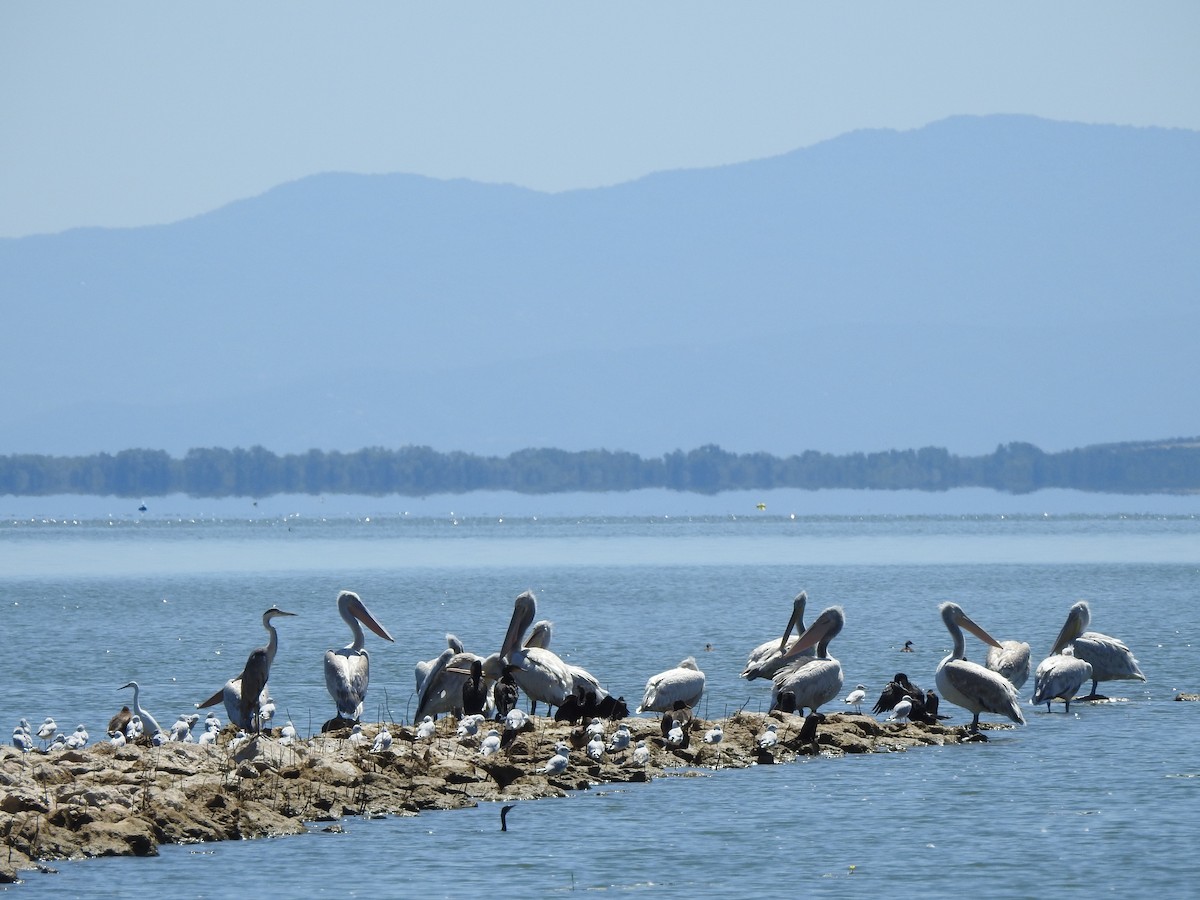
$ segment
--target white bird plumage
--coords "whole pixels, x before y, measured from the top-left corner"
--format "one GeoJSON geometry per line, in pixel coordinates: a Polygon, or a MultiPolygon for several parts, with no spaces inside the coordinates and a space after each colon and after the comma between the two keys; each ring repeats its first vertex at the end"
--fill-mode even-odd
{"type": "Polygon", "coordinates": [[[136,714],[131,720],[137,719],[139,727],[137,733],[139,737],[145,732],[153,741],[161,734],[165,740],[162,730],[153,716],[140,705],[140,687],[137,681],[130,681],[118,690],[133,688],[133,708],[136,714]]]}
{"type": "Polygon", "coordinates": [[[372,745],[372,752],[380,753],[390,750],[392,744],[393,738],[389,730],[385,726],[377,734],[372,745]]]}
{"type": "Polygon", "coordinates": [[[493,755],[499,751],[501,746],[501,737],[499,731],[492,727],[481,742],[480,749],[480,754],[485,757],[493,755]]]}
{"type": "Polygon", "coordinates": [[[526,590],[515,599],[513,613],[500,650],[500,657],[506,665],[511,666],[515,682],[530,700],[533,710],[539,700],[549,707],[559,707],[574,690],[574,680],[569,666],[552,651],[539,647],[523,646],[521,638],[533,622],[536,615],[536,598],[532,592],[526,590]]]}
{"type": "Polygon", "coordinates": [[[569,746],[561,742],[556,745],[555,753],[550,759],[542,770],[542,774],[551,775],[561,774],[567,768],[569,761],[569,746]]]}
{"type": "Polygon", "coordinates": [[[650,759],[650,751],[646,744],[645,740],[639,740],[632,755],[632,760],[635,765],[644,766],[648,764],[650,759]]]}
{"type": "Polygon", "coordinates": [[[857,684],[855,689],[850,692],[844,700],[844,703],[855,706],[856,712],[861,712],[861,704],[866,700],[866,686],[863,684],[857,684]]]}
{"type": "Polygon", "coordinates": [[[394,642],[394,638],[369,610],[358,595],[351,591],[343,590],[338,594],[337,607],[339,615],[351,630],[353,640],[343,648],[327,650],[324,656],[324,671],[327,690],[335,702],[338,716],[355,722],[361,717],[370,677],[370,656],[365,647],[365,635],[360,622],[385,641],[394,642]]]}
{"type": "Polygon", "coordinates": [[[1029,643],[1012,640],[1002,640],[999,647],[989,647],[987,653],[985,667],[1007,679],[1019,693],[1028,680],[1031,662],[1031,649],[1029,643]]]}
{"type": "Polygon", "coordinates": [[[958,604],[947,602],[940,606],[941,617],[953,640],[953,650],[938,665],[935,676],[938,691],[943,699],[972,713],[971,730],[978,732],[980,713],[987,712],[1002,715],[1019,724],[1025,724],[1016,690],[1006,678],[980,665],[965,659],[964,627],[989,646],[998,647],[999,643],[965,614],[958,604]]]}
{"type": "Polygon", "coordinates": [[[1088,663],[1092,668],[1092,683],[1091,692],[1081,700],[1106,699],[1097,693],[1098,681],[1123,680],[1146,681],[1137,660],[1126,644],[1119,639],[1105,634],[1087,631],[1090,621],[1090,607],[1086,601],[1079,601],[1071,607],[1067,619],[1053,645],[1051,653],[1057,653],[1068,646],[1072,648],[1074,657],[1088,663]]]}
{"type": "Polygon", "coordinates": [[[894,706],[888,718],[889,720],[904,723],[908,722],[912,710],[913,704],[912,698],[905,696],[894,706]]]}
{"type": "Polygon", "coordinates": [[[757,747],[761,750],[771,750],[777,745],[778,741],[777,727],[776,723],[771,722],[766,725],[765,731],[758,736],[756,740],[757,747]]]}
{"type": "Polygon", "coordinates": [[[1049,713],[1052,700],[1063,700],[1065,704],[1065,711],[1069,712],[1070,701],[1076,696],[1082,686],[1093,678],[1093,667],[1084,660],[1075,657],[1072,649],[1069,645],[1059,653],[1052,654],[1041,662],[1036,669],[1034,692],[1030,701],[1036,704],[1045,703],[1049,713]]]}
{"type": "Polygon", "coordinates": [[[839,606],[831,606],[822,611],[813,623],[784,655],[784,664],[773,677],[771,709],[778,708],[782,695],[790,693],[794,699],[794,710],[801,711],[807,708],[813,714],[820,706],[834,699],[843,687],[843,674],[840,662],[828,654],[828,645],[843,629],[845,620],[843,608],[839,606]],[[803,655],[804,650],[816,646],[816,656],[810,661],[803,655]]]}
{"type": "Polygon", "coordinates": [[[677,701],[692,709],[699,703],[705,689],[705,675],[699,668],[694,657],[690,656],[684,659],[676,666],[652,676],[647,682],[643,699],[635,712],[670,712],[677,701]]]}
{"type": "MultiPolygon", "coordinates": [[[[741,677],[750,680],[757,678],[771,678],[785,664],[783,660],[784,653],[791,649],[805,629],[803,619],[807,598],[806,592],[802,591],[794,598],[792,612],[782,636],[779,640],[771,639],[757,646],[749,655],[741,677]],[[792,629],[796,629],[796,636],[791,636],[792,629]]],[[[809,649],[805,654],[810,657],[815,656],[815,650],[809,649]]]]}

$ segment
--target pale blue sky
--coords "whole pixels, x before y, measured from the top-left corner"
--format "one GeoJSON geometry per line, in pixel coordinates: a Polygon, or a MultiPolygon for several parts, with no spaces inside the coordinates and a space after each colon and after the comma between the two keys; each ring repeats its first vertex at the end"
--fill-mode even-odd
{"type": "Polygon", "coordinates": [[[1200,129],[1200,2],[1026,2],[552,3],[54,2],[6,0],[0,4],[0,237],[51,232],[82,225],[124,226],[176,221],[300,177],[324,171],[399,172],[513,183],[552,191],[622,182],[654,171],[731,163],[778,154],[863,127],[913,128],[955,114],[1025,113],[1061,120],[1200,129]]]}

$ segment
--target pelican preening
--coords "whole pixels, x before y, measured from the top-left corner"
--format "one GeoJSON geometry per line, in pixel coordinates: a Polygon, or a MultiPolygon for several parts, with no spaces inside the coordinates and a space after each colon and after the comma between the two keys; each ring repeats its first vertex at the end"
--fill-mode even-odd
{"type": "Polygon", "coordinates": [[[946,602],[940,606],[941,617],[953,640],[953,651],[941,661],[936,670],[936,682],[941,696],[950,702],[967,710],[973,714],[970,730],[979,733],[979,717],[982,712],[1000,714],[1019,724],[1025,724],[1016,690],[1006,678],[982,666],[965,659],[965,639],[961,629],[965,628],[991,647],[1002,646],[982,628],[969,618],[957,604],[946,602]]]}
{"type": "Polygon", "coordinates": [[[353,641],[339,650],[328,649],[323,657],[326,686],[335,703],[338,717],[352,722],[360,719],[369,682],[369,655],[365,647],[365,636],[360,622],[381,638],[392,643],[394,639],[387,630],[371,613],[356,593],[342,590],[337,597],[338,613],[351,629],[353,641]]]}
{"type": "Polygon", "coordinates": [[[1065,704],[1065,711],[1069,713],[1069,705],[1082,686],[1094,676],[1092,666],[1084,660],[1075,658],[1071,647],[1065,647],[1061,653],[1052,654],[1039,664],[1035,673],[1035,689],[1031,699],[1034,704],[1045,703],[1049,713],[1052,700],[1061,699],[1065,704]]]}
{"type": "Polygon", "coordinates": [[[783,656],[784,664],[773,678],[771,709],[782,709],[786,712],[801,712],[806,708],[814,714],[819,706],[835,698],[840,691],[843,683],[842,668],[838,660],[828,655],[828,644],[843,630],[845,619],[842,607],[833,606],[826,608],[783,656]],[[810,661],[803,655],[804,651],[816,645],[816,657],[810,661]]]}
{"type": "Polygon", "coordinates": [[[986,657],[985,667],[1005,678],[1019,691],[1025,684],[1029,677],[1031,649],[1029,643],[1010,640],[1000,641],[999,647],[989,647],[986,657]]]}
{"type": "MultiPolygon", "coordinates": [[[[793,609],[782,637],[778,642],[773,639],[763,643],[751,651],[741,677],[750,680],[757,678],[771,678],[783,664],[783,655],[794,645],[805,628],[803,620],[807,598],[806,592],[802,591],[793,599],[793,609]],[[797,631],[796,637],[790,637],[793,628],[797,631]]],[[[810,657],[815,656],[815,651],[811,650],[806,653],[810,657]]]]}
{"type": "Polygon", "coordinates": [[[675,667],[653,676],[648,680],[642,702],[637,709],[637,713],[646,712],[668,712],[674,710],[676,703],[681,703],[688,708],[694,708],[701,698],[705,687],[705,675],[698,667],[694,657],[688,656],[675,667]]]}
{"type": "Polygon", "coordinates": [[[1146,681],[1145,677],[1130,649],[1118,638],[1099,633],[1086,631],[1090,621],[1090,609],[1086,601],[1079,601],[1071,607],[1067,619],[1053,645],[1051,655],[1059,653],[1065,648],[1072,647],[1074,657],[1088,663],[1092,668],[1092,687],[1089,695],[1078,699],[1087,700],[1107,699],[1097,693],[1098,681],[1122,680],[1146,681]]]}
{"type": "Polygon", "coordinates": [[[269,718],[265,713],[268,705],[274,708],[267,692],[269,674],[278,646],[278,634],[271,621],[278,617],[297,615],[274,606],[263,612],[262,625],[269,635],[268,644],[251,650],[242,673],[226,682],[222,689],[203,702],[196,704],[196,708],[208,708],[223,700],[229,721],[241,729],[255,730],[261,726],[261,722],[269,718]]]}

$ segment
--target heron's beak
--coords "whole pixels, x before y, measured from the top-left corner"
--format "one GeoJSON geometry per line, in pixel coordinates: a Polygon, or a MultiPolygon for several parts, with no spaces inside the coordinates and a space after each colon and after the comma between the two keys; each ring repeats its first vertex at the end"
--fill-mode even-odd
{"type": "Polygon", "coordinates": [[[960,612],[955,618],[958,624],[969,631],[986,644],[999,648],[1003,646],[982,628],[965,614],[960,612]]]}

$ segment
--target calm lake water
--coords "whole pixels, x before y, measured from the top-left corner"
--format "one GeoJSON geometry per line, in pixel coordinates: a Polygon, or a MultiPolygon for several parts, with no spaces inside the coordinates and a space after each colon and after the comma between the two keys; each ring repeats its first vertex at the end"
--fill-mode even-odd
{"type": "Polygon", "coordinates": [[[936,608],[952,599],[998,638],[1027,640],[1044,657],[1072,602],[1090,600],[1094,629],[1123,638],[1137,655],[1149,682],[1108,684],[1115,703],[1026,708],[1027,727],[993,734],[991,743],[721,771],[520,804],[501,835],[496,807],[344,823],[347,833],[164,849],[160,858],[54,863],[59,875],[32,874],[11,893],[26,896],[169,892],[174,896],[219,896],[287,887],[327,896],[511,896],[577,890],[641,891],[664,896],[710,895],[924,897],[975,891],[986,897],[1194,892],[1200,869],[1194,849],[1200,836],[1200,704],[1174,702],[1176,693],[1200,691],[1195,649],[1200,638],[1200,516],[1193,514],[774,515],[769,511],[744,515],[407,515],[399,511],[352,515],[273,512],[11,517],[0,521],[0,575],[3,647],[0,724],[53,715],[62,729],[86,723],[95,741],[129,694],[116,689],[133,678],[141,683],[144,703],[165,726],[240,670],[248,651],[265,640],[260,613],[274,603],[299,615],[280,622],[280,648],[270,679],[279,714],[307,735],[333,713],[320,665],[324,650],[350,640],[333,604],[339,589],[355,589],[397,638],[394,646],[373,639],[368,718],[410,722],[415,661],[436,656],[450,631],[480,654],[498,650],[517,593],[532,588],[542,616],[555,621],[554,649],[636,704],[647,677],[694,654],[709,681],[699,712],[712,717],[768,706],[769,684],[738,679],[749,648],[780,633],[800,588],[810,593],[809,622],[825,605],[842,604],[848,624],[829,649],[842,663],[848,690],[863,681],[872,700],[897,670],[926,687],[950,643],[936,608]]]}

